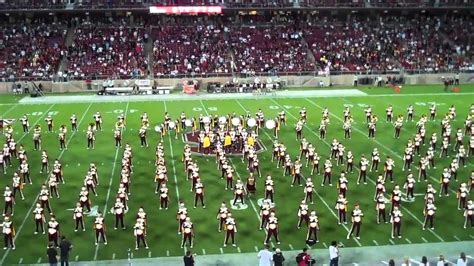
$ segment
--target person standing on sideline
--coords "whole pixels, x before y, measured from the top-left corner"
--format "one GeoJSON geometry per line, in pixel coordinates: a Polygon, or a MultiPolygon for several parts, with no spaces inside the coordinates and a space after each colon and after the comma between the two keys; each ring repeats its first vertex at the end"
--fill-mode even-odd
{"type": "Polygon", "coordinates": [[[258,254],[259,262],[259,266],[271,266],[272,264],[272,259],[273,255],[272,252],[269,251],[269,246],[267,245],[265,245],[263,250],[261,250],[258,254]]]}
{"type": "Polygon", "coordinates": [[[309,266],[314,265],[315,262],[313,258],[312,260],[311,257],[308,253],[307,250],[309,250],[305,247],[304,249],[303,247],[303,252],[297,255],[296,260],[298,264],[298,266],[309,266]]]}
{"type": "Polygon", "coordinates": [[[330,262],[330,266],[338,266],[339,255],[339,251],[337,241],[332,241],[330,246],[329,248],[330,262]]]}
{"type": "Polygon", "coordinates": [[[61,241],[59,246],[60,248],[60,256],[61,266],[69,266],[69,253],[72,248],[72,245],[69,240],[68,241],[64,235],[62,236],[61,237],[61,241]]]}
{"type": "Polygon", "coordinates": [[[188,250],[187,249],[186,254],[183,258],[184,264],[184,266],[194,266],[195,264],[194,256],[190,250],[188,250]]]}
{"type": "Polygon", "coordinates": [[[464,252],[461,252],[460,254],[460,258],[458,258],[457,263],[456,265],[459,266],[466,266],[467,264],[467,260],[466,256],[464,252]]]}
{"type": "Polygon", "coordinates": [[[50,266],[57,266],[58,262],[58,253],[55,247],[53,242],[50,242],[48,246],[47,253],[48,259],[50,266]]]}
{"type": "Polygon", "coordinates": [[[275,253],[273,255],[273,260],[274,266],[283,266],[283,261],[284,263],[285,259],[280,249],[278,247],[276,250],[275,248],[275,253]]]}

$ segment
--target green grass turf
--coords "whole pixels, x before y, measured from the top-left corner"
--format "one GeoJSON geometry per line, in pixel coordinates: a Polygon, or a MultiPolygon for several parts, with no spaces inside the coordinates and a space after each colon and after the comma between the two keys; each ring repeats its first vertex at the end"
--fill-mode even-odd
{"type": "MultiPolygon", "coordinates": [[[[127,248],[134,248],[134,239],[132,229],[137,209],[143,205],[148,214],[148,239],[150,250],[133,251],[135,258],[182,255],[175,217],[177,199],[185,200],[195,227],[196,237],[194,251],[199,254],[217,254],[221,252],[224,235],[217,232],[216,212],[222,200],[228,202],[233,196],[231,191],[225,191],[213,158],[193,157],[198,160],[201,171],[201,178],[206,186],[206,209],[192,209],[193,193],[189,191],[190,185],[185,178],[183,165],[180,160],[184,144],[181,139],[175,140],[167,136],[164,140],[169,177],[171,208],[166,211],[158,211],[158,197],[154,193],[154,146],[159,138],[153,131],[149,132],[150,148],[140,148],[137,134],[141,113],[148,112],[152,125],[162,121],[164,112],[168,111],[175,119],[183,110],[188,117],[200,114],[226,114],[234,111],[240,115],[248,110],[255,113],[260,107],[267,118],[273,117],[282,109],[287,112],[288,124],[280,133],[280,140],[285,143],[293,159],[298,153],[299,144],[295,139],[294,126],[300,107],[307,107],[309,120],[303,134],[315,147],[323,159],[329,155],[328,144],[335,136],[355,153],[357,164],[361,154],[370,154],[373,147],[378,147],[383,159],[388,154],[396,160],[395,178],[401,186],[407,174],[401,171],[401,156],[408,139],[414,135],[415,123],[405,124],[400,140],[393,140],[393,125],[384,122],[385,107],[389,104],[394,104],[395,115],[404,114],[408,105],[416,103],[416,119],[423,113],[428,114],[429,102],[439,103],[438,114],[444,113],[451,104],[456,104],[458,115],[452,128],[462,127],[472,99],[461,95],[446,96],[442,95],[408,95],[399,97],[357,97],[341,98],[281,99],[257,98],[250,100],[229,100],[150,102],[75,104],[15,105],[0,105],[0,113],[5,118],[18,118],[25,113],[29,113],[31,126],[39,123],[45,127],[44,117],[47,112],[53,112],[56,126],[69,123],[69,118],[74,111],[81,120],[80,131],[76,134],[68,133],[69,149],[63,153],[58,148],[57,133],[43,133],[43,147],[48,150],[51,159],[60,157],[63,165],[66,184],[60,186],[61,199],[52,199],[52,207],[61,225],[62,233],[70,239],[74,246],[71,256],[72,261],[77,256],[82,261],[127,258],[127,248]],[[66,209],[73,208],[89,163],[96,162],[99,170],[100,184],[97,197],[91,196],[92,204],[104,210],[109,190],[109,201],[106,209],[110,209],[119,184],[120,161],[123,151],[114,149],[112,129],[120,112],[127,112],[127,129],[124,133],[124,140],[133,146],[135,170],[132,176],[130,210],[126,217],[127,231],[113,231],[114,216],[109,213],[106,217],[109,246],[94,246],[93,217],[86,217],[87,231],[75,233],[71,212],[66,209]],[[86,150],[85,128],[96,111],[103,113],[104,131],[97,133],[96,150],[86,150]],[[364,104],[370,104],[381,119],[378,125],[376,141],[366,139],[363,108],[364,104]],[[343,140],[342,123],[342,111],[345,104],[353,105],[352,112],[356,121],[352,140],[343,140]],[[315,135],[321,116],[321,110],[318,106],[327,106],[331,111],[329,135],[325,143],[315,135]]],[[[355,185],[357,171],[349,175],[349,187],[348,198],[351,208],[354,202],[360,202],[365,218],[359,243],[352,239],[346,241],[347,230],[338,224],[334,214],[334,205],[337,195],[335,186],[318,187],[322,176],[314,176],[316,188],[315,204],[309,207],[318,211],[321,227],[321,242],[312,248],[322,248],[334,239],[342,241],[347,246],[390,245],[390,225],[377,225],[373,200],[374,186],[370,181],[367,185],[355,185]]],[[[1,251],[0,257],[4,263],[36,263],[41,256],[44,263],[47,237],[43,235],[34,235],[34,220],[29,212],[46,174],[39,174],[40,153],[32,150],[32,135],[21,133],[21,127],[18,122],[15,126],[15,137],[29,151],[29,161],[34,184],[25,187],[25,201],[17,200],[13,220],[18,234],[15,251],[1,251]]],[[[455,195],[451,192],[450,198],[437,199],[438,210],[434,232],[421,230],[423,202],[421,196],[413,203],[402,203],[404,216],[402,231],[404,238],[392,240],[397,244],[449,241],[470,240],[474,237],[474,229],[462,229],[463,220],[462,213],[456,209],[457,205],[455,195]]],[[[282,176],[282,169],[278,169],[270,162],[271,152],[265,151],[259,155],[264,174],[271,173],[276,183],[276,209],[280,224],[281,250],[301,249],[305,244],[306,228],[296,229],[298,205],[303,196],[303,188],[290,186],[291,178],[282,176]]],[[[261,247],[264,239],[264,231],[258,231],[257,199],[252,199],[245,210],[233,210],[239,229],[237,237],[239,249],[231,247],[224,248],[223,253],[252,252],[261,247]]],[[[431,180],[439,191],[438,181],[441,168],[450,162],[446,159],[437,160],[437,169],[428,170],[431,180]]],[[[247,176],[247,171],[239,158],[232,158],[238,173],[244,180],[247,176]]],[[[467,168],[459,168],[459,180],[467,181],[472,169],[472,157],[467,168]]],[[[259,136],[267,148],[271,147],[270,131],[266,130],[259,136]]],[[[427,123],[427,137],[434,131],[439,132],[439,121],[427,123]]],[[[1,186],[10,185],[13,168],[9,168],[7,175],[0,179],[1,186]]],[[[258,179],[257,198],[263,198],[262,179],[258,179]]],[[[426,187],[425,183],[417,183],[415,193],[423,193],[426,187]]],[[[369,173],[370,180],[375,180],[377,173],[369,173]]],[[[338,173],[343,168],[335,166],[333,173],[338,173]]],[[[304,168],[303,174],[308,177],[310,169],[304,168]]],[[[387,191],[391,192],[393,184],[387,183],[387,191]]],[[[457,190],[458,183],[452,182],[451,188],[457,190]]],[[[442,91],[433,86],[430,91],[442,91]]]]}

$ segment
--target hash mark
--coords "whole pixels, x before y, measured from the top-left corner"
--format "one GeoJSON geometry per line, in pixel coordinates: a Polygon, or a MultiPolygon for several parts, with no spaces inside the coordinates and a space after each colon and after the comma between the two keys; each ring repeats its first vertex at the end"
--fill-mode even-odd
{"type": "Polygon", "coordinates": [[[75,261],[78,261],[79,257],[78,254],[75,258],[75,261]]]}
{"type": "Polygon", "coordinates": [[[391,239],[389,239],[389,242],[393,245],[395,245],[395,242],[391,239]]]}
{"type": "Polygon", "coordinates": [[[453,237],[458,241],[462,241],[461,240],[458,236],[454,235],[453,237]]]}
{"type": "Polygon", "coordinates": [[[260,251],[259,250],[257,246],[254,246],[256,252],[260,251]]]}
{"type": "Polygon", "coordinates": [[[413,242],[408,239],[408,238],[404,239],[410,244],[413,242]]]}
{"type": "Polygon", "coordinates": [[[422,239],[425,243],[429,243],[428,242],[423,236],[422,239]]]}
{"type": "Polygon", "coordinates": [[[223,248],[220,248],[221,255],[222,254],[224,254],[223,248]]]}

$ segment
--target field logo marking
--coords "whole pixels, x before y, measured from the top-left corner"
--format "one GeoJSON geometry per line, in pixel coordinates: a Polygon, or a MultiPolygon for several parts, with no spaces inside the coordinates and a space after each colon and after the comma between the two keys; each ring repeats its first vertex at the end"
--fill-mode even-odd
{"type": "Polygon", "coordinates": [[[17,119],[4,118],[6,119],[0,119],[0,129],[4,127],[12,125],[16,120],[17,119]]]}
{"type": "Polygon", "coordinates": [[[248,205],[246,204],[240,203],[240,202],[235,205],[233,204],[234,202],[233,198],[232,200],[229,200],[231,208],[234,210],[244,210],[248,208],[248,205]]]}

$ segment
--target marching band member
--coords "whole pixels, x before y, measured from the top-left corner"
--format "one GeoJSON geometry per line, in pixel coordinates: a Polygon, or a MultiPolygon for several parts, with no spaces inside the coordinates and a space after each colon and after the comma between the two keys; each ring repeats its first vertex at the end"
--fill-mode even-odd
{"type": "Polygon", "coordinates": [[[48,180],[49,191],[50,193],[50,198],[52,198],[53,194],[54,193],[58,199],[60,198],[58,186],[58,182],[57,177],[53,174],[51,174],[48,180]]]}
{"type": "Polygon", "coordinates": [[[352,212],[352,224],[351,229],[348,234],[347,237],[347,239],[351,239],[350,238],[355,231],[356,237],[358,239],[360,239],[360,232],[362,221],[363,214],[358,203],[356,203],[353,211],[352,212]]]}
{"type": "Polygon", "coordinates": [[[378,171],[378,166],[380,162],[380,154],[376,147],[375,149],[374,147],[372,154],[372,160],[370,171],[371,173],[374,169],[374,171],[378,171]]]}
{"type": "Polygon", "coordinates": [[[432,104],[432,106],[430,108],[430,121],[435,121],[436,114],[437,112],[436,108],[436,104],[432,104]]]}
{"type": "Polygon", "coordinates": [[[467,184],[465,183],[461,183],[457,193],[458,203],[458,210],[465,209],[465,208],[467,204],[468,196],[469,192],[467,188],[467,184]]]}
{"type": "Polygon", "coordinates": [[[443,154],[444,156],[449,158],[448,150],[449,142],[449,138],[445,137],[444,137],[442,142],[440,155],[439,158],[442,158],[443,154]]]}
{"type": "Polygon", "coordinates": [[[323,180],[321,184],[321,186],[324,186],[326,182],[327,179],[328,181],[329,186],[332,186],[331,178],[332,176],[332,164],[330,160],[328,159],[326,159],[326,161],[324,165],[324,171],[323,180]]]}
{"type": "Polygon", "coordinates": [[[71,128],[72,131],[76,131],[78,130],[77,127],[77,122],[78,122],[76,114],[73,113],[71,117],[70,116],[71,128]]]}
{"type": "Polygon", "coordinates": [[[149,249],[146,239],[146,229],[144,223],[141,223],[143,222],[137,220],[137,221],[134,226],[134,235],[136,238],[136,245],[135,250],[138,250],[140,246],[140,242],[142,242],[145,247],[145,249],[149,249]]]}
{"type": "Polygon", "coordinates": [[[9,216],[13,216],[14,212],[14,204],[15,204],[14,200],[13,193],[8,185],[5,188],[4,195],[5,207],[3,212],[3,216],[7,216],[8,211],[10,208],[10,211],[9,216]]]}
{"type": "Polygon", "coordinates": [[[226,247],[229,239],[230,237],[232,240],[232,246],[235,247],[236,247],[235,235],[237,232],[237,228],[235,220],[232,216],[232,213],[228,212],[227,217],[225,220],[225,232],[226,230],[225,238],[223,246],[226,247]]]}
{"type": "Polygon", "coordinates": [[[176,220],[178,221],[178,234],[181,234],[182,232],[182,227],[186,219],[187,215],[188,212],[186,206],[185,208],[184,202],[180,202],[178,207],[177,216],[176,220]]]}
{"type": "Polygon", "coordinates": [[[13,198],[17,197],[16,196],[16,192],[18,192],[20,195],[22,200],[26,199],[24,197],[23,190],[24,184],[21,180],[21,177],[17,174],[19,173],[15,172],[13,178],[12,182],[13,192],[13,198]]]}
{"type": "Polygon", "coordinates": [[[306,180],[306,182],[304,188],[304,195],[305,193],[304,201],[306,202],[310,201],[311,204],[314,204],[313,199],[313,193],[314,185],[310,176],[306,180]]]}
{"type": "Polygon", "coordinates": [[[41,156],[41,162],[42,164],[41,168],[40,173],[43,173],[43,171],[48,172],[49,172],[49,160],[48,160],[49,158],[47,152],[44,150],[43,149],[41,156]]]}
{"type": "Polygon", "coordinates": [[[93,117],[95,121],[95,128],[98,130],[102,131],[102,117],[100,113],[101,112],[96,112],[93,116],[93,117]]]}
{"type": "Polygon", "coordinates": [[[42,208],[40,203],[36,203],[36,208],[33,210],[35,225],[36,228],[34,233],[35,235],[38,234],[39,229],[41,228],[42,234],[45,234],[44,225],[46,221],[45,218],[44,213],[44,209],[42,208]]]}
{"type": "Polygon", "coordinates": [[[440,180],[441,186],[440,192],[439,196],[441,197],[443,192],[446,195],[444,196],[449,196],[449,194],[448,190],[451,177],[451,173],[449,172],[448,168],[444,168],[443,172],[441,176],[441,182],[440,180]]]}
{"type": "Polygon", "coordinates": [[[393,118],[393,106],[390,104],[386,109],[386,122],[391,123],[393,118]]]}
{"type": "Polygon", "coordinates": [[[269,201],[274,202],[274,184],[271,176],[269,174],[266,178],[265,183],[265,199],[267,200],[271,200],[269,201]]]}
{"type": "Polygon", "coordinates": [[[339,210],[338,211],[338,225],[343,224],[341,223],[347,224],[347,215],[346,217],[347,210],[347,206],[348,202],[344,196],[343,194],[339,194],[338,198],[336,202],[335,209],[339,210]]]}
{"type": "Polygon", "coordinates": [[[382,219],[383,217],[384,223],[387,223],[386,217],[385,204],[385,197],[382,192],[377,195],[376,202],[377,220],[377,224],[380,224],[381,217],[382,219]]]}
{"type": "Polygon", "coordinates": [[[50,134],[53,130],[53,120],[51,116],[49,115],[45,118],[45,122],[47,123],[48,132],[50,132],[50,134]]]}
{"type": "Polygon", "coordinates": [[[239,199],[241,204],[245,204],[245,202],[244,198],[245,192],[244,185],[240,179],[238,179],[236,185],[235,184],[234,197],[233,204],[235,207],[239,199]]]}
{"type": "Polygon", "coordinates": [[[351,150],[350,150],[347,152],[346,159],[347,164],[346,169],[345,171],[349,173],[353,173],[354,161],[354,156],[351,150]]]}
{"type": "Polygon", "coordinates": [[[50,206],[49,199],[50,198],[49,191],[46,185],[42,185],[41,192],[40,190],[39,198],[41,206],[44,210],[46,207],[48,211],[51,215],[52,214],[52,210],[50,206]]]}
{"type": "Polygon", "coordinates": [[[166,183],[162,183],[160,189],[159,193],[160,195],[160,208],[158,209],[162,210],[163,208],[166,210],[168,209],[169,199],[168,193],[169,191],[166,185],[166,183]]]}
{"type": "Polygon", "coordinates": [[[367,106],[366,109],[364,109],[365,114],[366,118],[366,123],[369,123],[371,119],[372,115],[372,108],[369,106],[367,106]]]}
{"type": "MultiPolygon", "coordinates": [[[[410,199],[414,199],[414,190],[415,182],[416,182],[413,176],[413,174],[409,173],[411,174],[408,174],[407,178],[404,185],[405,190],[407,198],[410,199]]],[[[425,180],[426,182],[426,179],[425,180]]]]}
{"type": "Polygon", "coordinates": [[[395,238],[395,234],[398,238],[401,238],[401,227],[402,217],[403,215],[397,206],[396,206],[392,212],[390,221],[392,225],[391,238],[395,238]]]}
{"type": "Polygon", "coordinates": [[[146,127],[144,127],[142,126],[139,130],[138,134],[139,134],[140,139],[141,147],[148,147],[147,136],[147,131],[146,127]]]}
{"type": "Polygon", "coordinates": [[[303,200],[299,206],[297,214],[298,216],[298,220],[297,229],[300,229],[302,222],[304,221],[308,227],[309,219],[309,208],[306,202],[306,201],[303,200]]]}
{"type": "Polygon", "coordinates": [[[86,133],[87,141],[87,149],[95,149],[95,133],[93,129],[89,128],[88,129],[86,133]]]}
{"type": "Polygon", "coordinates": [[[467,167],[465,162],[466,156],[466,151],[464,147],[464,145],[460,145],[460,146],[458,150],[457,157],[459,167],[460,166],[462,162],[463,167],[467,167]]]}
{"type": "Polygon", "coordinates": [[[60,226],[56,219],[54,215],[52,215],[49,222],[48,223],[48,243],[53,242],[55,246],[55,247],[59,247],[60,228],[60,226]]]}
{"type": "Polygon", "coordinates": [[[42,143],[41,136],[41,127],[40,125],[36,125],[34,131],[33,136],[34,148],[35,152],[37,150],[41,150],[41,141],[42,143]]]}
{"type": "Polygon", "coordinates": [[[393,159],[389,156],[387,156],[386,159],[384,166],[384,178],[385,180],[390,177],[390,180],[393,184],[393,169],[395,165],[395,163],[393,159]]]}
{"type": "Polygon", "coordinates": [[[91,203],[89,197],[89,192],[85,186],[83,186],[79,194],[79,202],[81,207],[83,208],[87,208],[87,211],[90,212],[91,210],[91,203]]]}
{"type": "Polygon", "coordinates": [[[382,175],[381,177],[380,174],[377,180],[375,188],[374,201],[377,201],[378,196],[381,194],[385,194],[386,190],[385,185],[385,180],[382,175]]]}
{"type": "Polygon", "coordinates": [[[465,229],[467,228],[467,224],[470,223],[471,227],[474,227],[474,204],[472,200],[469,200],[467,203],[466,207],[464,209],[464,215],[465,219],[464,226],[463,228],[465,229]]]}
{"type": "Polygon", "coordinates": [[[99,211],[94,221],[95,237],[95,245],[97,246],[99,242],[99,240],[101,237],[104,244],[105,245],[107,245],[106,229],[105,224],[104,218],[101,212],[99,211]]]}
{"type": "Polygon", "coordinates": [[[367,184],[367,168],[369,164],[369,162],[366,158],[365,155],[362,155],[361,160],[359,164],[360,171],[359,176],[357,182],[358,186],[359,185],[361,180],[363,179],[364,184],[367,184]]]}
{"type": "Polygon", "coordinates": [[[345,148],[343,144],[341,143],[339,143],[338,146],[338,150],[336,154],[336,156],[337,166],[342,165],[344,165],[344,158],[345,148]]]}
{"type": "Polygon", "coordinates": [[[122,147],[122,131],[118,128],[117,127],[114,131],[114,135],[115,143],[116,148],[118,148],[122,147]]]}
{"type": "Polygon", "coordinates": [[[429,222],[431,230],[434,230],[434,219],[435,213],[437,208],[436,207],[431,199],[428,199],[423,212],[425,217],[423,225],[422,230],[425,230],[429,222]]]}
{"type": "Polygon", "coordinates": [[[75,230],[73,231],[77,232],[79,228],[79,224],[81,227],[83,232],[84,230],[85,232],[84,220],[84,216],[83,207],[82,207],[80,202],[78,202],[77,201],[76,206],[74,209],[73,215],[73,219],[75,222],[75,230]]]}
{"type": "MultiPolygon", "coordinates": [[[[298,158],[293,165],[293,171],[292,169],[293,178],[291,186],[293,186],[297,181],[299,186],[302,186],[301,181],[302,176],[301,173],[302,164],[298,158]]],[[[273,200],[272,201],[273,203],[273,200]]]]}
{"type": "Polygon", "coordinates": [[[275,240],[279,246],[280,242],[279,237],[279,232],[278,219],[276,216],[274,211],[271,211],[266,226],[267,232],[266,237],[264,243],[264,245],[268,244],[268,243],[273,235],[275,239],[275,240]]]}
{"type": "Polygon", "coordinates": [[[311,160],[311,164],[312,166],[311,171],[311,175],[312,175],[316,172],[319,176],[320,172],[319,166],[320,162],[320,156],[316,153],[314,153],[313,160],[311,160]]]}
{"type": "Polygon", "coordinates": [[[318,236],[320,228],[319,225],[319,220],[317,214],[316,216],[316,211],[311,211],[311,213],[308,220],[309,225],[308,226],[308,231],[306,239],[306,241],[310,241],[308,240],[313,239],[317,242],[319,242],[318,236]]]}
{"type": "Polygon", "coordinates": [[[194,204],[194,208],[198,207],[197,206],[199,199],[203,208],[206,208],[204,201],[204,186],[201,182],[201,180],[202,179],[198,178],[195,185],[195,193],[194,204]]]}
{"type": "Polygon", "coordinates": [[[194,232],[194,226],[190,219],[190,217],[186,217],[184,222],[183,222],[181,230],[183,235],[182,241],[181,248],[184,248],[186,241],[189,241],[189,244],[190,248],[193,248],[194,232]]]}
{"type": "Polygon", "coordinates": [[[20,121],[22,125],[23,131],[24,133],[28,133],[29,131],[29,125],[28,116],[25,114],[24,116],[20,118],[20,121]]]}
{"type": "Polygon", "coordinates": [[[230,212],[226,205],[224,201],[221,204],[221,206],[218,211],[217,214],[217,219],[219,222],[218,228],[218,232],[221,232],[223,228],[224,223],[225,225],[226,219],[227,217],[230,212]]]}
{"type": "Polygon", "coordinates": [[[115,225],[114,230],[117,230],[120,222],[120,224],[122,228],[122,230],[125,230],[126,228],[124,224],[124,217],[125,211],[126,209],[124,203],[119,199],[121,198],[117,198],[116,201],[116,202],[113,208],[113,213],[115,216],[115,225]]]}
{"type": "Polygon", "coordinates": [[[407,117],[406,121],[408,122],[412,122],[413,120],[414,110],[415,112],[414,107],[413,105],[409,105],[407,109],[407,117]]]}
{"type": "Polygon", "coordinates": [[[429,159],[426,157],[422,157],[420,158],[419,167],[418,181],[419,183],[422,177],[425,182],[427,182],[427,169],[429,166],[429,159]]]}
{"type": "Polygon", "coordinates": [[[7,216],[3,219],[5,220],[0,224],[0,227],[2,227],[2,231],[4,235],[4,250],[5,250],[10,247],[13,249],[11,250],[15,250],[14,235],[15,237],[15,229],[11,220],[9,216],[7,216]]]}
{"type": "Polygon", "coordinates": [[[260,208],[259,217],[260,215],[260,225],[259,230],[263,230],[263,228],[267,226],[268,219],[272,210],[272,208],[269,201],[264,199],[260,208]]]}
{"type": "Polygon", "coordinates": [[[59,130],[58,138],[59,142],[60,150],[67,150],[66,136],[67,130],[65,125],[61,125],[60,129],[59,130]]]}
{"type": "Polygon", "coordinates": [[[395,185],[394,189],[393,189],[391,197],[392,205],[392,210],[390,211],[393,211],[393,208],[396,207],[400,207],[401,200],[402,194],[401,190],[400,189],[399,185],[395,185]]]}
{"type": "Polygon", "coordinates": [[[459,167],[458,160],[454,158],[451,163],[450,165],[450,169],[451,177],[453,177],[456,182],[458,181],[457,178],[457,174],[459,167]]]}
{"type": "Polygon", "coordinates": [[[351,114],[351,110],[349,106],[345,106],[343,113],[344,117],[344,122],[346,122],[349,118],[350,120],[351,114]]]}

